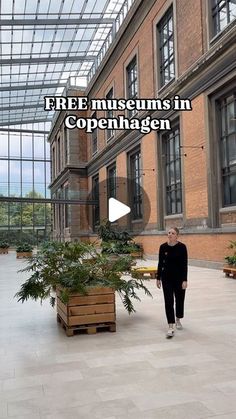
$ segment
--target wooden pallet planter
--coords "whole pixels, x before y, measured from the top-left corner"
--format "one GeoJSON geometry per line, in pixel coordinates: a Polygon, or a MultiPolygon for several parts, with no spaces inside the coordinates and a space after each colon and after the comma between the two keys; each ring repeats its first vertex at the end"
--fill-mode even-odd
{"type": "Polygon", "coordinates": [[[8,248],[0,248],[0,254],[8,254],[8,248]]]}
{"type": "Polygon", "coordinates": [[[32,252],[17,252],[16,254],[16,258],[27,258],[32,257],[32,252]]]}
{"type": "Polygon", "coordinates": [[[116,323],[114,322],[109,323],[104,323],[87,325],[83,325],[72,327],[68,327],[65,323],[61,318],[59,314],[57,314],[57,319],[58,323],[60,323],[64,329],[68,337],[73,336],[75,335],[73,334],[95,334],[99,332],[107,331],[112,332],[116,332],[116,323]]]}
{"type": "Polygon", "coordinates": [[[139,267],[141,268],[136,268],[132,269],[133,272],[138,273],[139,278],[144,279],[146,276],[147,274],[151,279],[155,279],[156,277],[157,272],[157,268],[153,267],[139,267]]]}
{"type": "Polygon", "coordinates": [[[136,258],[143,258],[143,251],[139,251],[135,252],[131,252],[131,257],[136,258]]]}
{"type": "Polygon", "coordinates": [[[73,294],[69,297],[69,302],[65,305],[60,298],[60,290],[57,290],[57,318],[64,328],[65,328],[67,336],[73,336],[75,331],[84,331],[89,334],[96,333],[100,329],[105,329],[112,332],[116,331],[116,326],[115,319],[116,321],[115,304],[115,292],[112,288],[104,287],[98,287],[90,290],[87,295],[73,294]]]}
{"type": "Polygon", "coordinates": [[[226,277],[232,277],[236,279],[236,267],[224,266],[223,271],[224,272],[226,277]]]}

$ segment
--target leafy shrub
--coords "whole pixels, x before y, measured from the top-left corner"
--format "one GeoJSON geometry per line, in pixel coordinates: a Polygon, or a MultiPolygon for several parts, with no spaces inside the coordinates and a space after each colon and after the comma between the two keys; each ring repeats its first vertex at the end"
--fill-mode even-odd
{"type": "Polygon", "coordinates": [[[226,262],[230,265],[236,266],[236,241],[230,241],[230,246],[229,244],[228,249],[231,249],[231,255],[226,256],[225,258],[226,262]]]}
{"type": "Polygon", "coordinates": [[[7,241],[1,240],[0,241],[0,248],[7,249],[9,248],[9,243],[7,241]]]}
{"type": "Polygon", "coordinates": [[[135,243],[131,237],[128,232],[124,231],[119,232],[112,229],[111,222],[105,219],[98,228],[98,234],[100,239],[102,240],[101,245],[102,249],[102,253],[113,254],[128,254],[142,250],[142,248],[140,244],[135,243]]]}
{"type": "Polygon", "coordinates": [[[60,297],[67,304],[71,292],[76,292],[85,295],[91,287],[110,287],[117,291],[120,296],[124,306],[129,314],[135,311],[133,304],[132,299],[140,300],[136,290],[143,290],[147,295],[151,296],[151,294],[144,284],[142,279],[123,279],[121,275],[131,273],[131,268],[133,264],[132,258],[128,255],[124,255],[115,260],[111,259],[108,255],[98,252],[96,248],[96,244],[77,242],[50,242],[44,244],[33,258],[29,262],[26,268],[21,271],[30,273],[30,277],[21,285],[21,289],[16,295],[19,301],[23,302],[31,298],[35,300],[43,300],[50,297],[51,304],[55,305],[55,298],[52,293],[57,288],[62,289],[60,297]]]}
{"type": "Polygon", "coordinates": [[[16,248],[16,252],[32,252],[33,248],[33,246],[31,244],[27,243],[19,243],[16,248]]]}

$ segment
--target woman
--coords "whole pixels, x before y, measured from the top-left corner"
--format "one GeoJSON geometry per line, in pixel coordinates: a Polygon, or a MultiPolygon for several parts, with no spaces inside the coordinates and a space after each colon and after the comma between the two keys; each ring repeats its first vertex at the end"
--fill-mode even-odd
{"type": "Polygon", "coordinates": [[[187,287],[187,250],[185,245],[178,240],[179,230],[175,226],[168,231],[168,241],[161,245],[159,251],[159,257],[157,277],[157,287],[161,289],[161,283],[163,289],[166,315],[169,327],[166,337],[171,339],[174,335],[174,324],[178,330],[182,329],[182,325],[180,321],[184,316],[184,307],[185,291],[187,287]],[[175,311],[174,308],[174,298],[175,300],[175,311]],[[174,318],[176,313],[176,319],[174,318]]]}

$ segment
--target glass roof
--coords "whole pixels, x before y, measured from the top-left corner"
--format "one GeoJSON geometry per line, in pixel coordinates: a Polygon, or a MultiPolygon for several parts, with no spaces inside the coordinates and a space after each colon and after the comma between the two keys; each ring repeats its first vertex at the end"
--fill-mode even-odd
{"type": "Polygon", "coordinates": [[[44,112],[44,95],[61,95],[67,84],[85,87],[95,73],[112,41],[135,0],[4,0],[0,0],[0,46],[1,50],[0,67],[0,126],[39,122],[52,120],[53,112],[44,112]]]}

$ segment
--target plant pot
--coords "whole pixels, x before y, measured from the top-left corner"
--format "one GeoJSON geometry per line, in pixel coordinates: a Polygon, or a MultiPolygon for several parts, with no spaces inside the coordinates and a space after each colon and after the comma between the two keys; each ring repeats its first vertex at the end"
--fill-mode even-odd
{"type": "Polygon", "coordinates": [[[32,257],[32,252],[16,252],[16,258],[28,258],[32,257]]]}
{"type": "Polygon", "coordinates": [[[143,258],[143,251],[141,250],[142,251],[132,252],[131,253],[130,255],[134,258],[143,258]]]}
{"type": "Polygon", "coordinates": [[[0,248],[0,254],[8,254],[8,248],[0,248]]]}
{"type": "Polygon", "coordinates": [[[236,278],[236,266],[232,264],[229,264],[223,267],[223,272],[224,272],[226,277],[231,277],[236,278]]]}
{"type": "Polygon", "coordinates": [[[115,306],[115,292],[112,288],[104,287],[97,287],[89,290],[88,295],[76,294],[71,294],[67,304],[63,303],[60,297],[60,290],[57,288],[57,315],[58,319],[63,325],[66,331],[67,336],[72,336],[75,330],[84,330],[88,333],[96,333],[98,328],[105,326],[111,331],[116,331],[116,326],[115,319],[116,321],[115,306]]]}

